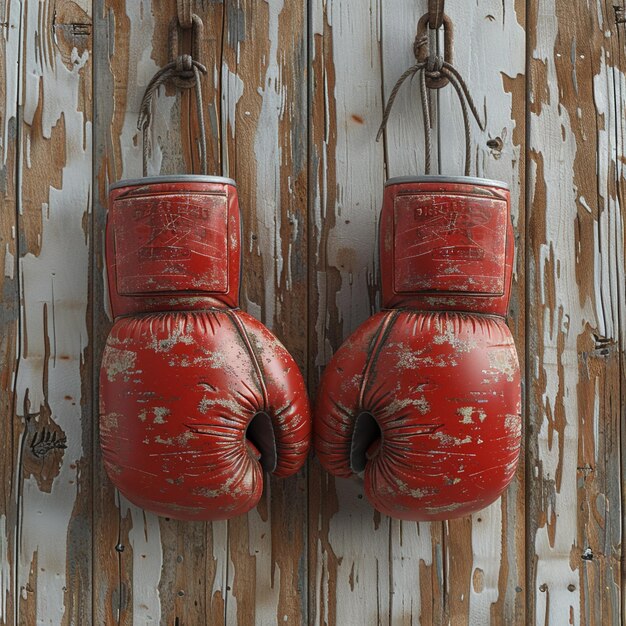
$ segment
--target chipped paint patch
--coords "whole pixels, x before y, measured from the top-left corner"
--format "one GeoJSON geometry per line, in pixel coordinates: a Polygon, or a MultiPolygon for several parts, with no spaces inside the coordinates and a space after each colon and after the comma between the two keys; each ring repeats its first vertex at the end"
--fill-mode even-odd
{"type": "Polygon", "coordinates": [[[15,259],[13,254],[11,253],[9,243],[6,243],[5,251],[4,268],[4,276],[12,280],[14,279],[14,263],[15,259]]]}
{"type": "Polygon", "coordinates": [[[474,416],[482,423],[486,418],[486,413],[481,409],[471,406],[466,406],[464,407],[459,407],[457,410],[457,414],[462,418],[460,423],[466,424],[470,424],[474,423],[474,416]]]}
{"type": "Polygon", "coordinates": [[[513,437],[517,437],[521,436],[522,426],[522,422],[521,415],[517,414],[516,415],[508,414],[505,417],[505,429],[510,432],[513,437]]]}
{"type": "Polygon", "coordinates": [[[124,416],[114,412],[108,412],[100,415],[100,427],[101,429],[114,431],[118,429],[120,421],[120,418],[124,419],[124,416]]]}
{"type": "Polygon", "coordinates": [[[490,370],[482,372],[491,374],[495,372],[496,376],[494,380],[498,380],[500,376],[505,377],[507,381],[511,382],[518,373],[519,367],[516,352],[511,349],[497,349],[488,351],[490,370]]]}
{"type": "Polygon", "coordinates": [[[177,344],[193,345],[194,339],[191,334],[185,334],[185,330],[179,327],[175,327],[172,331],[169,337],[161,339],[153,337],[149,345],[150,348],[156,352],[170,352],[177,344]]]}
{"type": "Polygon", "coordinates": [[[477,341],[469,335],[464,339],[460,337],[455,329],[455,325],[452,319],[447,319],[443,320],[437,317],[435,324],[439,334],[434,337],[433,342],[438,345],[449,344],[456,352],[460,353],[469,352],[477,348],[477,341]]]}
{"type": "MultiPolygon", "coordinates": [[[[401,493],[407,495],[416,499],[420,499],[432,495],[436,491],[431,488],[410,488],[405,481],[403,481],[398,477],[394,475],[394,482],[400,492],[401,493]]],[[[392,496],[397,496],[397,492],[389,486],[388,488],[388,493],[392,496]]]]}
{"type": "Polygon", "coordinates": [[[165,407],[154,407],[152,410],[155,416],[152,423],[159,424],[166,424],[166,417],[170,415],[171,411],[165,407]]]}
{"type": "Polygon", "coordinates": [[[442,446],[455,446],[467,444],[472,442],[472,437],[469,435],[465,436],[463,439],[455,437],[446,433],[442,431],[438,431],[434,433],[433,432],[432,437],[439,440],[442,446]]]}
{"type": "Polygon", "coordinates": [[[102,368],[105,372],[109,381],[112,383],[119,374],[127,374],[134,369],[137,355],[134,351],[117,349],[108,345],[103,355],[102,368]]]}

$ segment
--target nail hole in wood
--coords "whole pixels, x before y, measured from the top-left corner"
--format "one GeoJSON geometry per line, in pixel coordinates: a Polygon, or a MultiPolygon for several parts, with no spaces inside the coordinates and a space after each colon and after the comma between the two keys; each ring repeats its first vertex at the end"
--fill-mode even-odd
{"type": "Polygon", "coordinates": [[[503,146],[503,140],[499,137],[495,137],[497,138],[490,139],[486,142],[487,146],[491,149],[499,152],[502,150],[503,146]]]}
{"type": "Polygon", "coordinates": [[[583,552],[581,556],[582,560],[588,561],[592,561],[594,556],[592,550],[588,546],[583,552]]]}

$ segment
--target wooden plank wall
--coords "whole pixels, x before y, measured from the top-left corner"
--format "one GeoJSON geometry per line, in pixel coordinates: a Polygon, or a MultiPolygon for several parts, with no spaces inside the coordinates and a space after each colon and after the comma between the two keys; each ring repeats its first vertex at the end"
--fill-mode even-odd
{"type": "MultiPolygon", "coordinates": [[[[2,492],[0,515],[0,624],[160,624],[183,626],[206,624],[404,625],[415,624],[623,624],[622,483],[626,468],[620,448],[625,424],[624,365],[626,294],[624,255],[626,5],[623,0],[488,0],[445,3],[455,28],[455,65],[468,81],[487,129],[474,128],[473,173],[511,184],[517,248],[510,320],[525,374],[525,444],[517,477],[501,501],[468,518],[430,525],[401,522],[379,515],[367,504],[360,481],[333,480],[312,457],[307,470],[287,482],[271,481],[258,508],[240,519],[211,524],[175,522],[144,512],[117,495],[105,476],[98,449],[96,372],[110,322],[104,284],[103,233],[109,183],[141,173],[141,142],[135,126],[141,95],[153,73],[167,61],[166,28],[175,10],[173,0],[0,0],[0,417],[2,492]]],[[[377,220],[385,177],[423,172],[423,134],[415,84],[404,86],[382,142],[374,141],[383,106],[397,77],[413,62],[411,43],[426,0],[196,0],[195,9],[206,25],[201,55],[210,72],[203,84],[212,171],[237,178],[244,217],[244,280],[241,306],[267,324],[291,350],[307,378],[312,395],[326,363],[345,337],[378,308],[377,220]]],[[[151,174],[197,170],[196,121],[191,99],[168,88],[160,93],[152,134],[151,174]]],[[[462,125],[459,107],[449,88],[440,91],[434,128],[436,161],[444,174],[462,173],[462,125]]]]}

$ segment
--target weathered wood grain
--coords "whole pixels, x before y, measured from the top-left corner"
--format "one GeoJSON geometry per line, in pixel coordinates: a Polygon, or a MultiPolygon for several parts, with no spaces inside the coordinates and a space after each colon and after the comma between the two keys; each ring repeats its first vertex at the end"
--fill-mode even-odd
{"type": "MultiPolygon", "coordinates": [[[[243,274],[241,306],[271,328],[290,351],[301,368],[305,368],[307,349],[307,140],[307,43],[306,0],[226,1],[222,73],[222,136],[224,173],[236,179],[243,213],[243,274]]],[[[298,476],[283,480],[266,480],[266,490],[258,507],[246,516],[229,521],[229,560],[226,622],[246,624],[307,623],[306,548],[306,474],[302,471],[298,476]]]]}
{"type": "MultiPolygon", "coordinates": [[[[385,135],[384,157],[374,139],[382,114],[380,84],[385,98],[402,72],[414,62],[412,47],[417,22],[426,8],[412,3],[349,5],[313,3],[312,54],[311,227],[316,249],[310,272],[311,300],[317,310],[317,323],[311,325],[310,378],[314,387],[320,369],[345,337],[377,307],[376,224],[385,173],[392,176],[424,173],[422,125],[415,85],[403,87],[385,135]]],[[[333,481],[316,470],[311,480],[310,575],[316,623],[345,623],[350,619],[365,623],[484,623],[491,618],[496,623],[524,623],[524,492],[522,463],[517,481],[505,498],[471,520],[464,520],[445,525],[412,524],[382,519],[362,499],[359,482],[333,481]]],[[[457,67],[466,75],[479,102],[490,98],[488,132],[477,137],[479,162],[475,170],[479,175],[506,180],[515,191],[522,188],[524,144],[524,11],[519,2],[491,3],[477,7],[448,7],[456,29],[457,67]],[[507,49],[502,56],[491,55],[484,41],[507,49]],[[484,145],[487,139],[501,138],[496,151],[484,145]]],[[[448,175],[462,173],[462,126],[449,91],[441,91],[439,126],[433,129],[435,164],[438,153],[448,175]]],[[[515,293],[513,326],[521,353],[524,346],[524,322],[523,241],[521,237],[515,293]]],[[[514,220],[523,224],[523,193],[515,193],[514,220]]]]}
{"type": "MultiPolygon", "coordinates": [[[[218,623],[224,619],[226,575],[223,553],[227,550],[225,524],[186,523],[163,519],[143,511],[117,496],[102,467],[97,444],[94,449],[94,468],[97,478],[94,484],[95,512],[94,531],[100,539],[96,547],[98,566],[95,577],[94,622],[100,624],[118,623],[129,624],[157,623],[182,624],[218,623]]],[[[169,22],[175,15],[175,7],[168,2],[141,3],[105,0],[96,3],[96,72],[96,116],[99,122],[96,131],[96,242],[94,280],[94,310],[97,349],[94,363],[98,369],[102,347],[110,326],[104,274],[103,232],[106,216],[108,184],[121,179],[141,176],[141,136],[136,127],[141,98],[151,76],[168,61],[167,36],[169,22]]],[[[199,171],[195,105],[189,93],[178,95],[172,87],[161,88],[154,110],[149,174],[199,171]]],[[[208,79],[202,85],[208,131],[208,164],[212,171],[219,170],[219,164],[220,82],[223,14],[221,2],[194,7],[206,26],[201,44],[201,61],[209,68],[208,79]]],[[[190,38],[186,33],[181,40],[181,52],[188,49],[190,38]]]]}
{"type": "MultiPolygon", "coordinates": [[[[309,266],[311,320],[310,325],[309,383],[314,391],[322,369],[343,340],[376,309],[378,297],[378,263],[375,241],[384,180],[383,145],[373,141],[382,115],[381,54],[380,44],[381,7],[379,2],[348,3],[317,1],[311,2],[311,122],[309,216],[311,248],[309,266]]],[[[390,586],[390,521],[376,512],[365,499],[361,480],[333,480],[314,461],[309,482],[309,582],[311,624],[389,624],[390,586]]],[[[419,585],[412,585],[406,593],[419,594],[419,585]]]]}
{"type": "Polygon", "coordinates": [[[624,308],[624,255],[622,194],[624,181],[620,162],[623,158],[623,52],[617,34],[616,13],[610,2],[575,3],[541,0],[529,3],[529,63],[531,80],[528,146],[529,237],[528,254],[529,308],[528,343],[529,426],[528,543],[529,560],[528,619],[540,624],[595,624],[618,623],[622,603],[620,562],[621,550],[620,453],[620,422],[623,418],[623,374],[620,370],[621,319],[624,308]]]}
{"type": "MultiPolygon", "coordinates": [[[[390,599],[389,624],[441,624],[445,622],[445,602],[449,593],[447,537],[442,523],[414,523],[390,519],[391,528],[390,541],[390,576],[393,594],[390,599]]],[[[385,157],[385,169],[387,177],[425,174],[424,133],[419,94],[418,80],[404,86],[398,97],[384,135],[385,157]]],[[[426,10],[424,4],[404,0],[391,7],[385,7],[382,16],[382,35],[381,39],[383,92],[385,102],[400,75],[415,62],[413,44],[417,23],[426,10]]],[[[437,126],[439,112],[436,107],[433,128],[433,163],[436,167],[441,149],[439,140],[440,130],[437,126]]],[[[454,152],[458,153],[457,138],[450,135],[448,142],[454,152]]],[[[432,93],[431,100],[437,102],[436,96],[432,93]]],[[[449,88],[442,96],[449,96],[449,88]]]]}
{"type": "MultiPolygon", "coordinates": [[[[522,2],[493,0],[476,4],[447,3],[446,10],[454,25],[455,65],[467,82],[486,127],[484,133],[472,122],[473,151],[471,155],[473,175],[504,181],[511,187],[511,209],[516,239],[516,252],[511,302],[507,321],[513,333],[520,358],[520,367],[524,370],[526,308],[525,303],[525,113],[525,7],[522,2]]],[[[469,519],[452,520],[446,524],[446,557],[448,561],[446,588],[446,617],[454,622],[473,624],[525,624],[525,454],[523,448],[516,478],[502,498],[486,509],[475,514],[469,519]]],[[[462,117],[458,100],[452,89],[444,88],[439,93],[440,173],[457,175],[463,172],[464,150],[462,117]]]]}
{"type": "MultiPolygon", "coordinates": [[[[5,154],[14,167],[8,187],[15,195],[6,208],[13,212],[15,231],[6,243],[5,262],[9,261],[7,296],[16,277],[19,285],[19,339],[9,330],[8,338],[17,343],[17,365],[13,348],[9,351],[7,365],[15,385],[11,410],[2,417],[10,421],[9,451],[13,453],[5,479],[11,486],[8,514],[14,526],[9,547],[14,578],[10,586],[12,599],[3,612],[3,623],[30,624],[39,623],[72,624],[91,620],[91,414],[88,263],[91,249],[91,17],[88,2],[58,1],[55,6],[35,1],[5,4],[8,35],[5,50],[8,72],[5,76],[7,115],[4,137],[16,141],[5,154]]],[[[14,299],[7,299],[8,311],[16,311],[14,299]]]]}
{"type": "MultiPolygon", "coordinates": [[[[285,482],[271,481],[257,510],[228,523],[192,524],[157,518],[119,499],[103,471],[98,449],[97,376],[102,345],[110,326],[102,258],[108,183],[141,174],[141,139],[135,123],[143,90],[156,70],[167,62],[167,26],[176,9],[173,0],[95,0],[93,42],[90,0],[4,0],[0,5],[0,417],[2,496],[0,515],[0,623],[5,624],[436,624],[613,624],[623,620],[622,506],[624,391],[624,186],[625,2],[619,1],[511,0],[445,4],[455,27],[455,63],[469,84],[488,129],[483,133],[474,126],[473,173],[510,183],[517,248],[513,295],[509,320],[526,374],[526,446],[516,480],[501,500],[473,517],[442,524],[408,524],[379,516],[366,501],[360,482],[332,480],[313,459],[309,471],[285,482]]],[[[422,127],[415,84],[403,86],[382,142],[374,141],[383,105],[397,77],[411,62],[415,24],[428,3],[333,0],[197,0],[193,7],[206,24],[201,59],[210,69],[203,88],[209,138],[209,171],[237,178],[244,219],[244,276],[241,306],[272,328],[295,356],[314,394],[321,371],[344,338],[378,308],[377,221],[385,177],[423,172],[422,127]]],[[[197,121],[192,98],[169,87],[160,92],[152,130],[151,173],[198,171],[197,121]]],[[[462,116],[450,87],[436,96],[434,163],[446,174],[462,172],[462,116]]]]}
{"type": "Polygon", "coordinates": [[[0,507],[0,623],[13,624],[15,620],[15,575],[17,540],[17,489],[18,446],[21,427],[15,413],[15,376],[17,367],[19,322],[19,278],[17,264],[18,253],[17,222],[18,217],[16,181],[18,142],[18,72],[19,38],[21,27],[21,8],[18,2],[5,2],[0,7],[1,36],[0,41],[0,134],[0,374],[0,438],[4,442],[3,452],[0,456],[0,474],[2,481],[0,507]]]}
{"type": "MultiPolygon", "coordinates": [[[[206,24],[201,60],[210,69],[203,88],[209,134],[209,171],[237,178],[244,223],[244,278],[242,306],[274,329],[303,366],[306,352],[306,122],[306,43],[305,3],[197,3],[194,9],[206,24]]],[[[103,524],[96,523],[105,541],[101,543],[102,571],[96,606],[98,623],[117,618],[124,623],[141,623],[145,620],[194,624],[202,622],[272,623],[286,619],[306,621],[306,594],[304,558],[306,513],[305,474],[285,482],[272,482],[256,512],[227,524],[202,525],[160,520],[123,502],[117,522],[115,498],[110,486],[95,495],[103,524]]],[[[157,67],[167,63],[166,30],[174,8],[168,3],[98,2],[99,63],[102,97],[96,98],[100,110],[96,166],[99,173],[98,224],[104,225],[107,183],[141,174],[141,141],[135,127],[142,92],[157,67]]],[[[180,97],[168,89],[155,106],[150,173],[199,171],[196,138],[198,129],[193,102],[187,93],[180,97]]],[[[102,288],[102,246],[99,241],[97,285],[102,288]]],[[[101,317],[99,345],[109,326],[101,317]]],[[[106,299],[96,296],[100,308],[106,299]]],[[[102,472],[99,480],[108,484],[102,472]]]]}

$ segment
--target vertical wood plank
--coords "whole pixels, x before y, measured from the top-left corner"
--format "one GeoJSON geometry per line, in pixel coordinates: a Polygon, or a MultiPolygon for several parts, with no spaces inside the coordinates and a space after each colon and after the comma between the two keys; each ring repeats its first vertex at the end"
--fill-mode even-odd
{"type": "MultiPolygon", "coordinates": [[[[381,54],[380,44],[381,6],[377,1],[356,3],[313,0],[311,4],[310,97],[310,210],[309,298],[312,317],[310,324],[309,384],[312,391],[316,388],[322,369],[343,340],[376,309],[378,302],[378,262],[376,250],[377,222],[382,196],[384,177],[383,145],[374,141],[382,113],[381,54]]],[[[390,519],[378,514],[365,499],[361,480],[333,480],[315,461],[311,467],[309,485],[309,576],[311,624],[388,624],[390,620],[390,519]]]]}
{"type": "MultiPolygon", "coordinates": [[[[230,2],[197,4],[193,7],[205,23],[204,63],[210,68],[206,89],[211,171],[237,177],[244,218],[245,277],[243,306],[272,327],[302,365],[306,349],[306,280],[301,255],[306,259],[306,142],[295,134],[306,126],[306,82],[299,79],[306,70],[306,29],[304,4],[230,2]]],[[[260,623],[297,618],[306,623],[306,589],[304,584],[305,480],[304,476],[271,487],[258,510],[230,524],[207,525],[202,539],[201,525],[160,520],[123,502],[118,523],[100,528],[107,538],[101,550],[106,562],[98,619],[101,624],[111,615],[125,623],[143,623],[142,619],[172,623],[218,623],[230,619],[255,619],[260,623]],[[297,515],[285,513],[293,505],[297,515]],[[286,530],[291,541],[283,541],[286,530]]],[[[163,3],[100,2],[98,13],[102,41],[97,62],[103,76],[102,117],[98,135],[99,215],[104,223],[107,182],[140,174],[140,139],[134,127],[143,89],[158,66],[166,64],[165,33],[173,8],[163,3]]],[[[187,94],[179,98],[161,94],[152,131],[154,149],[150,163],[152,173],[187,171],[198,165],[196,149],[197,121],[187,94]],[[182,137],[177,125],[182,121],[182,137]]],[[[116,508],[112,489],[100,502],[105,520],[116,508]]],[[[104,290],[101,247],[97,282],[104,290]]]]}
{"type": "MultiPolygon", "coordinates": [[[[99,450],[96,445],[94,462],[97,479],[94,485],[96,513],[94,531],[99,538],[96,548],[98,567],[95,576],[94,624],[141,624],[148,623],[185,624],[220,623],[224,620],[225,605],[227,532],[225,523],[205,524],[164,519],[143,511],[118,496],[103,470],[99,450]]],[[[155,72],[168,62],[167,33],[169,21],[175,14],[175,4],[168,2],[126,2],[122,0],[98,0],[96,5],[96,115],[97,119],[95,161],[97,188],[95,225],[96,243],[93,280],[94,288],[94,319],[97,330],[96,375],[103,345],[111,323],[105,284],[103,235],[106,215],[108,185],[121,179],[141,176],[141,137],[136,128],[140,102],[145,88],[155,72]]],[[[178,94],[169,86],[160,90],[154,112],[151,134],[153,146],[148,173],[174,173],[198,171],[197,121],[193,101],[188,93],[178,94]]],[[[193,9],[202,19],[205,27],[200,59],[208,68],[208,76],[202,85],[208,134],[209,170],[219,172],[220,87],[223,14],[222,2],[196,4],[193,9]]],[[[190,43],[185,35],[183,45],[190,43]]]]}
{"type": "MultiPolygon", "coordinates": [[[[317,354],[311,354],[313,385],[329,354],[356,325],[342,328],[343,316],[360,312],[359,322],[376,308],[373,300],[362,302],[352,286],[360,274],[348,272],[356,264],[362,271],[370,261],[375,286],[375,230],[366,238],[357,229],[363,222],[375,227],[382,190],[382,170],[375,176],[369,169],[373,139],[382,112],[374,88],[360,102],[367,114],[352,115],[353,101],[359,98],[363,72],[372,70],[372,81],[383,81],[386,95],[404,69],[414,62],[411,51],[417,21],[426,8],[410,3],[394,3],[393,7],[330,8],[322,3],[318,9],[319,26],[313,21],[312,49],[312,101],[311,191],[318,229],[313,232],[317,246],[316,271],[311,271],[312,299],[317,299],[318,321],[310,342],[317,354]],[[350,124],[360,119],[370,123],[370,137],[364,138],[350,124]],[[359,31],[360,19],[375,21],[373,15],[382,16],[382,35],[368,24],[359,31]],[[346,281],[351,290],[344,309],[335,305],[346,281]],[[382,59],[372,60],[382,45],[382,59]],[[340,272],[348,264],[347,282],[340,272]],[[358,200],[370,194],[363,208],[358,200]],[[340,36],[341,53],[334,48],[340,36]],[[354,200],[352,183],[360,195],[354,200]],[[349,211],[359,205],[356,218],[349,211]],[[333,262],[339,252],[341,263],[333,262]],[[345,73],[339,81],[340,67],[345,73]]],[[[381,623],[410,623],[411,619],[431,623],[476,623],[493,618],[494,623],[524,623],[524,564],[523,464],[508,497],[474,520],[464,519],[449,526],[403,523],[380,519],[380,526],[387,525],[388,541],[374,540],[367,556],[377,562],[367,570],[380,573],[379,551],[388,550],[388,564],[383,585],[389,585],[388,598],[378,578],[366,585],[377,590],[376,619],[381,623]]],[[[523,180],[524,126],[524,16],[522,4],[508,3],[479,8],[459,7],[453,17],[457,31],[456,51],[461,71],[476,63],[483,65],[478,77],[480,98],[494,90],[489,78],[501,87],[494,104],[496,132],[483,141],[502,135],[496,151],[481,147],[479,174],[509,181],[515,192],[514,220],[523,224],[523,194],[516,194],[523,180]],[[505,49],[501,57],[490,55],[484,39],[505,49]]],[[[351,576],[346,590],[341,587],[341,568],[353,571],[352,549],[361,558],[360,547],[369,543],[352,528],[333,543],[330,539],[334,520],[345,510],[354,515],[354,506],[345,494],[338,495],[332,480],[322,474],[312,476],[310,531],[317,533],[311,544],[311,581],[318,595],[314,598],[317,622],[339,623],[353,615],[372,617],[373,600],[359,606],[346,603],[361,591],[351,576]]],[[[422,130],[414,92],[401,93],[385,139],[385,163],[388,176],[423,173],[422,130]]],[[[457,114],[448,110],[445,93],[441,98],[446,120],[435,134],[441,137],[441,159],[454,174],[458,154],[454,134],[462,132],[457,114]]],[[[523,354],[524,328],[524,284],[518,273],[513,306],[513,329],[523,354]]],[[[523,236],[517,260],[519,270],[524,265],[523,236]]],[[[360,298],[375,294],[375,289],[363,289],[360,298]]]]}
{"type": "Polygon", "coordinates": [[[1,35],[0,40],[0,92],[3,96],[0,112],[0,284],[0,437],[4,443],[0,464],[0,478],[2,482],[2,493],[0,515],[0,623],[13,625],[15,621],[15,560],[17,545],[17,474],[20,425],[15,414],[15,377],[17,369],[19,338],[19,289],[17,265],[18,251],[17,228],[17,191],[16,184],[18,137],[18,109],[19,87],[18,64],[21,27],[21,6],[19,2],[13,1],[0,4],[1,35]]]}
{"type": "MultiPolygon", "coordinates": [[[[427,624],[441,624],[445,622],[444,605],[447,593],[446,564],[446,538],[442,523],[416,523],[390,519],[390,558],[391,562],[390,581],[390,623],[394,625],[427,624]]],[[[418,81],[414,80],[401,88],[384,132],[385,166],[387,177],[425,175],[423,119],[421,112],[418,81]]],[[[426,10],[426,3],[403,0],[392,5],[385,5],[382,11],[382,68],[384,101],[387,102],[390,93],[401,74],[416,62],[413,49],[417,23],[426,10]]],[[[437,156],[440,152],[437,127],[433,131],[433,165],[437,164],[437,156]]],[[[438,110],[433,117],[438,120],[438,110]]]]}
{"type": "Polygon", "coordinates": [[[620,356],[624,295],[623,180],[623,58],[612,4],[602,1],[574,4],[557,0],[534,0],[529,3],[529,62],[531,81],[527,158],[529,179],[528,251],[529,309],[535,322],[528,325],[529,479],[528,488],[529,618],[539,624],[592,624],[617,623],[621,604],[621,581],[620,424],[623,398],[620,356]]]}
{"type": "MultiPolygon", "coordinates": [[[[305,0],[233,0],[225,3],[224,52],[222,71],[222,128],[224,173],[236,179],[243,216],[243,276],[241,306],[271,328],[292,354],[301,369],[306,366],[307,343],[307,118],[307,13],[305,0]]],[[[306,548],[306,472],[285,480],[267,480],[261,504],[246,516],[229,521],[228,593],[226,605],[226,623],[252,624],[307,623],[306,548]]]]}
{"type": "MultiPolygon", "coordinates": [[[[17,207],[18,266],[21,316],[15,400],[16,418],[13,423],[20,442],[16,448],[17,546],[15,609],[17,623],[85,623],[91,620],[91,393],[91,360],[88,286],[91,210],[91,9],[88,2],[62,0],[53,7],[47,2],[23,1],[19,57],[17,207]]],[[[11,10],[20,10],[15,2],[11,10]]]]}
{"type": "MultiPolygon", "coordinates": [[[[153,14],[147,3],[134,3],[128,7],[124,1],[95,2],[95,87],[94,94],[96,127],[94,168],[97,173],[94,241],[96,245],[93,276],[94,294],[94,327],[98,329],[95,367],[98,371],[103,346],[111,324],[106,287],[104,244],[108,185],[120,179],[141,175],[141,139],[135,128],[141,92],[158,66],[151,57],[151,45],[154,26],[153,14]]],[[[97,422],[94,427],[96,445],[94,449],[94,534],[99,538],[94,551],[97,567],[94,572],[94,622],[98,624],[159,623],[162,615],[158,592],[162,561],[159,526],[156,517],[142,512],[119,497],[104,472],[99,447],[97,422]]],[[[172,101],[161,94],[159,110],[171,111],[172,101]]],[[[162,129],[163,117],[159,115],[155,126],[162,129]]],[[[93,382],[97,390],[98,374],[95,370],[93,382]]]]}
{"type": "MultiPolygon", "coordinates": [[[[504,181],[511,187],[511,207],[516,247],[512,294],[507,322],[515,339],[522,371],[525,367],[525,179],[526,91],[525,68],[525,4],[517,0],[492,0],[476,4],[447,3],[446,10],[454,25],[454,64],[466,81],[486,127],[484,133],[472,122],[472,175],[504,181]]],[[[525,623],[525,453],[523,447],[516,477],[501,499],[470,517],[445,523],[447,572],[446,589],[446,615],[451,619],[470,624],[488,623],[505,625],[525,623]]],[[[438,95],[439,110],[438,125],[440,172],[445,175],[460,175],[463,171],[465,154],[462,116],[457,97],[451,88],[443,88],[438,95]]]]}
{"type": "MultiPolygon", "coordinates": [[[[626,370],[626,326],[624,322],[624,309],[618,309],[617,321],[619,325],[618,344],[619,357],[620,405],[619,429],[613,436],[618,438],[620,454],[620,480],[618,486],[621,508],[621,524],[622,542],[616,555],[621,560],[620,583],[622,587],[617,608],[620,612],[622,624],[624,623],[626,611],[626,595],[623,591],[623,585],[626,578],[626,562],[624,558],[623,536],[626,525],[626,491],[625,487],[626,465],[626,456],[623,452],[623,442],[626,435],[626,412],[624,408],[626,400],[626,389],[624,385],[624,377],[626,370]]],[[[624,122],[626,105],[623,101],[623,96],[626,92],[626,74],[623,69],[626,65],[626,0],[619,0],[613,4],[615,22],[614,33],[613,59],[618,68],[611,72],[613,79],[613,98],[615,105],[614,123],[616,129],[615,138],[617,154],[626,152],[626,126],[624,122]]],[[[619,211],[615,210],[613,214],[617,222],[615,230],[619,236],[618,241],[623,245],[617,251],[617,258],[621,260],[622,276],[626,273],[626,243],[624,239],[624,220],[621,206],[624,196],[624,178],[626,174],[623,160],[618,157],[614,162],[619,211]]],[[[613,491],[616,481],[611,481],[613,491]]]]}

